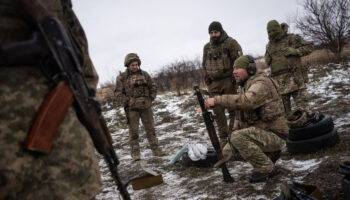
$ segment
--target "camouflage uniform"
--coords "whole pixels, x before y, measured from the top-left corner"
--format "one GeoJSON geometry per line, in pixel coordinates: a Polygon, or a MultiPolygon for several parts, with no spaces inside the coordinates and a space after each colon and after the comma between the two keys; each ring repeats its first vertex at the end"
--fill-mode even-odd
{"type": "Polygon", "coordinates": [[[230,154],[237,158],[236,152],[245,160],[249,162],[254,168],[254,172],[261,173],[270,173],[274,169],[274,165],[270,158],[264,153],[269,152],[274,152],[280,150],[285,143],[277,134],[284,136],[288,136],[288,129],[284,115],[284,110],[281,99],[278,93],[276,83],[271,79],[261,73],[257,73],[249,78],[240,89],[239,94],[235,95],[227,95],[217,96],[214,98],[215,106],[219,105],[236,110],[236,118],[233,129],[235,129],[230,136],[230,143],[225,146],[223,150],[224,157],[230,157],[230,154]]]}
{"type": "MultiPolygon", "coordinates": [[[[47,155],[35,155],[23,149],[23,143],[32,124],[39,107],[50,90],[48,79],[42,74],[39,65],[17,65],[15,66],[0,66],[0,102],[1,106],[0,111],[0,186],[0,199],[92,199],[100,189],[100,174],[93,144],[86,130],[77,119],[74,109],[70,108],[56,134],[51,153],[47,155]]],[[[88,55],[87,41],[84,32],[71,8],[71,2],[67,0],[40,0],[48,8],[52,15],[61,20],[77,52],[90,86],[96,88],[98,77],[88,55]]],[[[0,45],[30,39],[32,27],[26,22],[12,4],[12,0],[3,0],[0,4],[0,30],[0,45]]]]}
{"type": "MultiPolygon", "coordinates": [[[[140,69],[134,73],[127,69],[117,77],[115,93],[117,101],[118,106],[122,105],[126,110],[129,123],[129,142],[131,149],[131,155],[134,160],[140,160],[140,150],[138,138],[139,138],[138,130],[139,128],[139,122],[140,118],[145,128],[146,136],[149,142],[153,155],[162,155],[163,153],[159,148],[158,144],[158,140],[155,133],[155,125],[153,116],[153,112],[151,107],[152,101],[156,98],[157,90],[155,83],[148,73],[140,69]]],[[[131,53],[126,57],[125,62],[125,66],[129,65],[133,59],[137,57],[138,61],[139,59],[136,54],[131,53]]]]}
{"type": "Polygon", "coordinates": [[[280,35],[274,38],[270,38],[270,40],[266,47],[265,60],[266,64],[271,67],[271,77],[277,81],[279,85],[279,91],[282,97],[286,112],[288,115],[291,111],[291,103],[290,99],[292,96],[294,100],[297,107],[303,108],[309,111],[309,106],[307,98],[308,94],[307,93],[306,82],[308,81],[307,76],[307,72],[306,67],[301,65],[301,57],[307,55],[312,51],[313,47],[312,43],[308,42],[303,39],[298,35],[292,34],[287,34],[278,23],[277,21],[273,20],[268,23],[273,25],[271,29],[275,28],[280,35]],[[285,50],[287,48],[292,48],[296,51],[294,55],[286,55],[285,50]]]}
{"type": "MultiPolygon", "coordinates": [[[[203,54],[203,60],[202,65],[204,69],[205,79],[209,92],[212,97],[219,95],[228,94],[235,94],[237,90],[237,87],[232,81],[233,64],[236,58],[242,54],[242,50],[241,47],[236,40],[228,36],[226,32],[222,30],[219,43],[217,45],[212,41],[208,42],[204,47],[203,54]]],[[[213,109],[216,116],[215,120],[218,126],[218,131],[220,140],[221,148],[225,145],[227,141],[228,133],[231,132],[235,116],[234,110],[228,109],[230,122],[229,127],[227,124],[227,120],[225,114],[225,107],[217,106],[213,109]]]]}

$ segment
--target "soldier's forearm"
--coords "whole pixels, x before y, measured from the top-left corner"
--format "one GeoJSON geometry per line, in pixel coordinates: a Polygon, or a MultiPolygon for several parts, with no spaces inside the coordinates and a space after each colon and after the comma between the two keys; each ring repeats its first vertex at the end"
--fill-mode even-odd
{"type": "MultiPolygon", "coordinates": [[[[214,106],[217,105],[219,105],[225,108],[228,108],[238,110],[253,110],[255,107],[250,101],[241,99],[240,95],[223,95],[219,96],[215,96],[214,99],[214,106]]],[[[242,98],[244,98],[243,96],[242,98]]]]}

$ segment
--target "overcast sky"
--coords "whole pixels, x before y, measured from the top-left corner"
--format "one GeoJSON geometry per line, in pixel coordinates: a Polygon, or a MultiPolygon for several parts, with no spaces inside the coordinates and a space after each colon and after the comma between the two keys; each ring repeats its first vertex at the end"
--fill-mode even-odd
{"type": "Polygon", "coordinates": [[[244,54],[250,54],[254,56],[263,55],[268,41],[266,25],[269,20],[275,19],[281,22],[291,22],[300,6],[300,0],[175,0],[73,0],[73,7],[86,33],[89,43],[90,55],[100,77],[100,84],[114,79],[119,71],[125,71],[124,62],[125,55],[131,52],[137,53],[142,61],[141,68],[151,73],[155,73],[163,66],[180,59],[192,59],[202,56],[203,45],[209,41],[208,26],[213,21],[221,22],[225,31],[241,45],[244,54]]]}

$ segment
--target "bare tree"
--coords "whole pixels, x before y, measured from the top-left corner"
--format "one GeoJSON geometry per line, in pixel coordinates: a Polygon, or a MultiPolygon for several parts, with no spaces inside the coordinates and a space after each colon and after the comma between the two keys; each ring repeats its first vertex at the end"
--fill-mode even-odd
{"type": "Polygon", "coordinates": [[[179,96],[181,94],[181,90],[189,89],[193,87],[193,85],[203,83],[204,78],[202,74],[201,63],[199,59],[187,60],[181,59],[183,60],[178,60],[173,62],[166,65],[157,73],[155,75],[154,79],[158,87],[159,91],[164,91],[175,90],[179,96]]]}
{"type": "Polygon", "coordinates": [[[313,40],[317,44],[321,45],[325,45],[329,50],[337,55],[340,60],[341,56],[341,53],[345,44],[345,39],[350,36],[350,0],[305,0],[303,5],[304,11],[303,15],[299,16],[296,20],[296,27],[303,33],[306,38],[313,40]]]}

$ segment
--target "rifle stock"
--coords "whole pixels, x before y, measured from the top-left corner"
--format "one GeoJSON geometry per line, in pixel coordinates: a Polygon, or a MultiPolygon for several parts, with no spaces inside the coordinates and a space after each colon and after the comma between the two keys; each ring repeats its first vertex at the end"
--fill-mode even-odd
{"type": "Polygon", "coordinates": [[[51,75],[49,77],[54,84],[58,83],[54,90],[51,91],[42,104],[39,112],[36,117],[35,122],[27,138],[26,144],[25,148],[37,152],[50,152],[55,133],[58,127],[72,103],[78,118],[88,131],[96,149],[104,158],[118,187],[120,193],[124,199],[128,200],[130,197],[125,185],[121,180],[118,174],[117,168],[119,161],[117,156],[113,148],[113,141],[102,114],[100,105],[96,99],[95,94],[87,85],[86,81],[76,54],[68,37],[61,23],[49,14],[48,10],[41,4],[40,0],[16,0],[17,5],[26,12],[34,21],[43,37],[53,59],[56,65],[44,66],[42,69],[46,75],[51,75]],[[48,131],[45,129],[49,127],[48,131]]]}
{"type": "MultiPolygon", "coordinates": [[[[219,159],[220,161],[223,157],[222,152],[220,148],[220,145],[219,140],[216,133],[215,128],[213,124],[213,120],[211,118],[211,112],[206,109],[204,105],[204,99],[200,91],[199,86],[195,86],[194,88],[197,98],[202,110],[202,115],[204,119],[205,124],[208,132],[209,137],[214,148],[217,154],[218,161],[219,159]]],[[[227,168],[225,163],[223,163],[220,167],[222,171],[224,180],[226,182],[234,182],[234,180],[231,176],[227,168]]]]}

